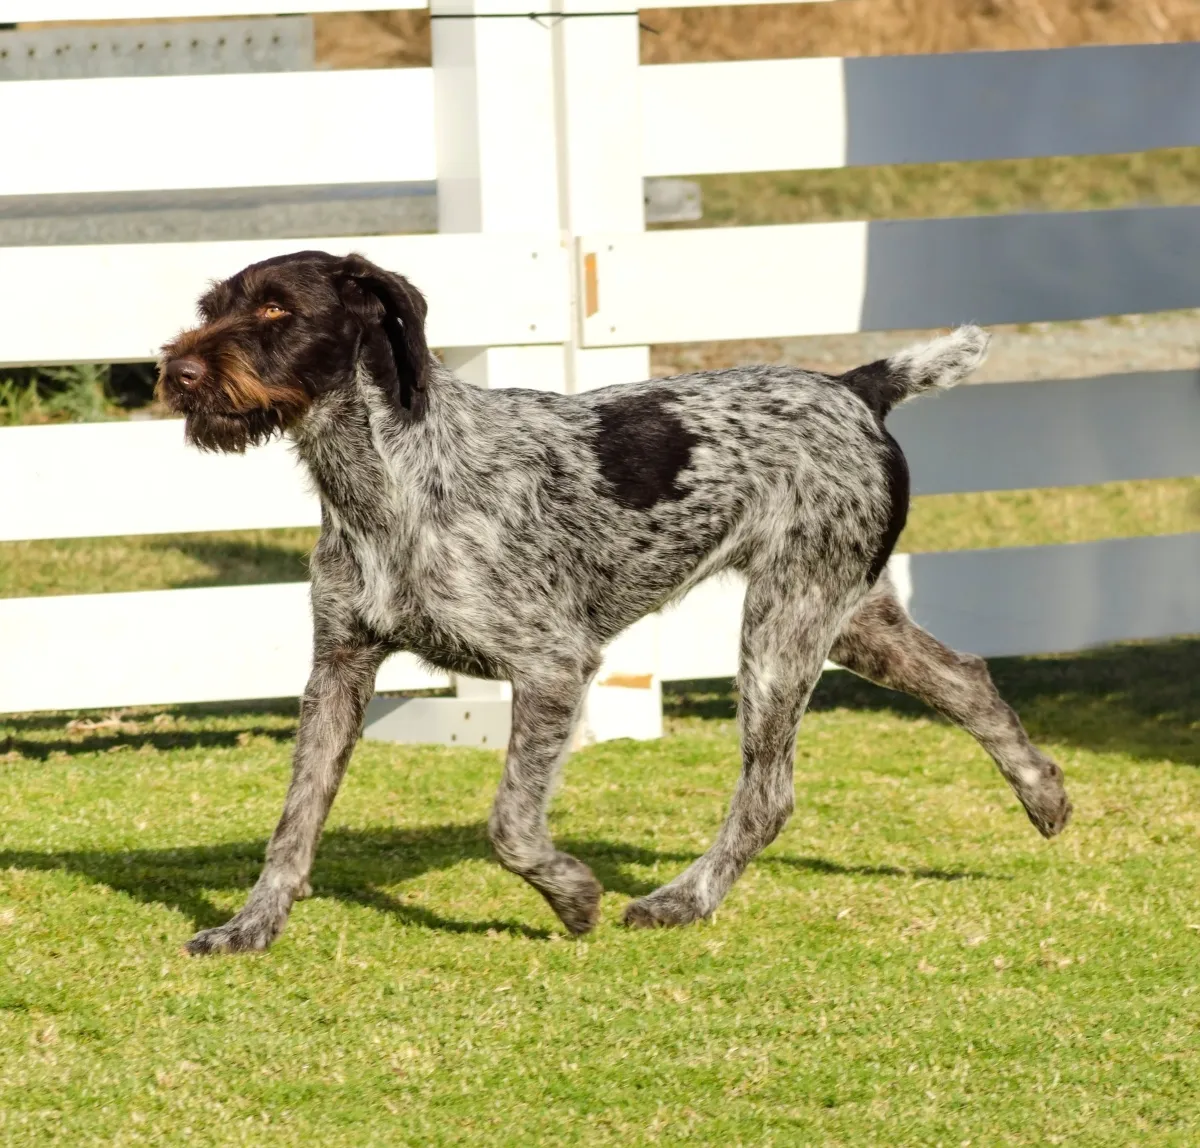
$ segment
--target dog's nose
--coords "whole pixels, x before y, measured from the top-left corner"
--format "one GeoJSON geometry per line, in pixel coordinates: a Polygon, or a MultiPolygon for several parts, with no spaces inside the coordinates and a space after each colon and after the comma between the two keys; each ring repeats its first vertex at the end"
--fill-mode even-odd
{"type": "Polygon", "coordinates": [[[186,356],[181,358],[173,359],[168,363],[166,372],[169,379],[180,386],[186,388],[190,388],[200,382],[206,372],[203,362],[194,357],[186,356]]]}

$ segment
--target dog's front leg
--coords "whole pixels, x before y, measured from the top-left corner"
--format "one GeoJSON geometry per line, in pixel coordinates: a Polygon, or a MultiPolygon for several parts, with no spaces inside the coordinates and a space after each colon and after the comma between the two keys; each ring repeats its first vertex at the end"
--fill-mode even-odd
{"type": "Polygon", "coordinates": [[[263,950],[284,930],[293,901],[308,893],[308,878],[319,837],[361,729],[365,708],[373,691],[376,672],[387,650],[370,643],[343,643],[323,649],[318,639],[318,652],[301,704],[300,727],[294,756],[292,777],[281,818],[268,846],[265,867],[245,906],[227,924],[199,932],[186,947],[193,954],[263,950]]]}
{"type": "Polygon", "coordinates": [[[602,888],[588,866],[555,848],[549,834],[546,811],[555,776],[567,754],[573,730],[579,718],[586,687],[597,665],[582,670],[562,666],[556,671],[513,682],[512,730],[505,767],[489,823],[489,835],[501,865],[531,883],[544,897],[569,931],[577,935],[590,931],[597,923],[602,888]]]}

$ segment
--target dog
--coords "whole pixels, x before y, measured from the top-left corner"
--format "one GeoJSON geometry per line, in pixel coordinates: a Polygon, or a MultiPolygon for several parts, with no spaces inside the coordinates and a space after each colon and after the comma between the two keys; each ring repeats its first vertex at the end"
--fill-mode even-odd
{"type": "Polygon", "coordinates": [[[425,300],[412,283],[357,256],[305,251],[254,264],[208,290],[198,305],[203,322],[163,347],[159,395],[185,419],[185,438],[200,449],[239,452],[281,433],[293,441],[320,496],[323,526],[310,563],[314,649],[285,806],[248,902],[227,924],[199,932],[187,946],[193,954],[264,949],[281,933],[295,899],[305,896],[318,839],[357,739],[380,662],[403,649],[446,671],[512,683],[512,733],[488,832],[499,862],[540,891],[569,932],[581,935],[597,923],[602,888],[587,865],[554,847],[547,825],[547,803],[607,641],[721,570],[738,570],[746,579],[738,680],[743,769],[715,844],[680,875],[624,910],[630,926],[682,925],[710,915],[754,856],[777,836],[793,809],[792,766],[798,725],[826,658],[875,682],[917,696],[973,735],[993,758],[1037,829],[1048,838],[1064,828],[1071,811],[1059,766],[1032,745],[1014,712],[998,696],[982,659],[950,650],[910,621],[887,578],[886,563],[905,523],[910,486],[904,455],[883,424],[889,409],[911,396],[955,385],[983,361],[990,336],[972,326],[838,376],[780,366],[734,368],[609,387],[580,395],[476,388],[456,378],[427,349],[425,300]]]}

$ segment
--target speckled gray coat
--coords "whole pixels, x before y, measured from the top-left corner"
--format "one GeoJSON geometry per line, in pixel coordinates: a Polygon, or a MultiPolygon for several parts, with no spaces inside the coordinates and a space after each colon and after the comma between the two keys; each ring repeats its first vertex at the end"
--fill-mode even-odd
{"type": "MultiPolygon", "coordinates": [[[[264,871],[245,908],[228,924],[198,934],[192,952],[264,948],[282,930],[293,900],[305,894],[318,838],[360,728],[376,669],[389,652],[409,649],[439,668],[513,682],[512,738],[489,829],[500,863],[535,885],[572,933],[589,930],[597,919],[601,888],[586,865],[553,847],[545,818],[548,798],[605,644],[623,629],[720,569],[737,569],[747,578],[739,678],[744,769],[714,846],[673,881],[627,907],[625,920],[634,925],[682,924],[712,913],[751,858],[775,837],[791,813],[793,740],[826,656],[872,679],[922,697],[976,736],[992,755],[1039,830],[1048,836],[1063,828],[1070,810],[1057,766],[1032,746],[1012,711],[997,696],[981,660],[951,652],[915,626],[896,601],[883,569],[908,511],[907,467],[882,422],[889,408],[913,393],[955,384],[984,358],[988,337],[972,327],[837,378],[785,367],[754,367],[662,379],[569,397],[522,390],[482,391],[464,383],[412,345],[424,313],[410,284],[360,261],[391,292],[349,332],[343,378],[304,379],[306,403],[287,390],[287,426],[320,494],[324,524],[312,561],[315,662],[303,703],[293,780],[264,871]],[[394,376],[377,330],[390,319],[394,376]]],[[[206,325],[167,348],[163,376],[196,441],[229,449],[231,418],[243,418],[258,385],[275,405],[289,384],[271,376],[304,326],[255,335],[244,315],[276,317],[291,280],[253,267],[206,306],[206,325]]],[[[334,328],[332,305],[305,274],[305,293],[291,310],[334,328]]],[[[343,310],[351,310],[337,267],[318,266],[343,310]]]]}

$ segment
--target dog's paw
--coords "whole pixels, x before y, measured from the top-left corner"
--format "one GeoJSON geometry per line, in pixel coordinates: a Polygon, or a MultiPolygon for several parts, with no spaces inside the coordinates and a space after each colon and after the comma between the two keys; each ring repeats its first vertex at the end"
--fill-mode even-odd
{"type": "Polygon", "coordinates": [[[599,920],[601,899],[603,888],[588,866],[561,853],[558,858],[552,886],[542,888],[543,895],[568,931],[574,935],[582,935],[594,929],[599,920]]]}
{"type": "Polygon", "coordinates": [[[1042,836],[1048,839],[1060,834],[1068,823],[1074,808],[1061,784],[1056,791],[1051,791],[1040,794],[1036,802],[1030,801],[1025,802],[1025,808],[1031,822],[1042,836]]]}
{"type": "Polygon", "coordinates": [[[623,917],[623,923],[630,928],[654,928],[680,926],[693,923],[707,915],[699,901],[685,890],[664,887],[647,896],[634,901],[626,907],[623,917]]]}
{"type": "Polygon", "coordinates": [[[185,946],[187,952],[193,956],[223,953],[258,952],[265,951],[282,931],[283,923],[259,916],[238,917],[221,926],[204,930],[196,934],[185,946]]]}
{"type": "Polygon", "coordinates": [[[1043,837],[1050,838],[1061,832],[1069,821],[1072,811],[1072,805],[1064,787],[1062,770],[1054,760],[1039,753],[1035,775],[1027,779],[1017,788],[1017,794],[1031,822],[1043,837]]]}

